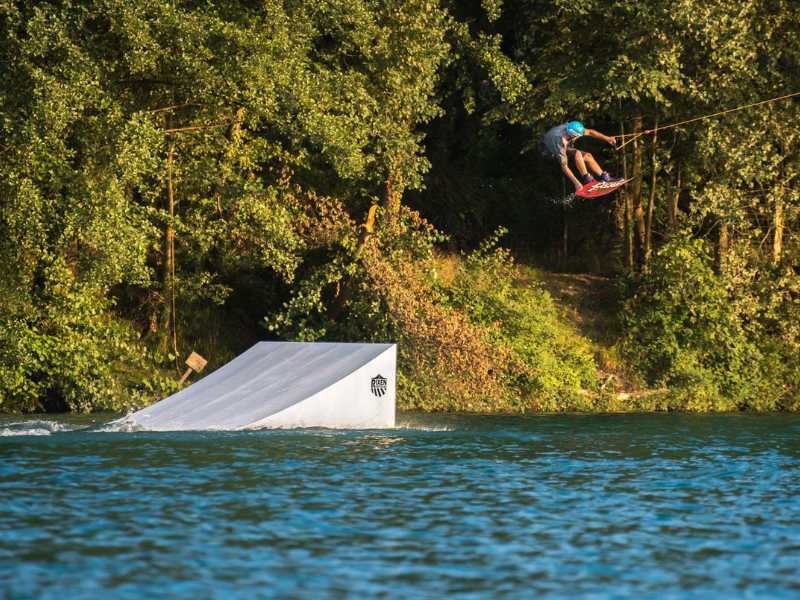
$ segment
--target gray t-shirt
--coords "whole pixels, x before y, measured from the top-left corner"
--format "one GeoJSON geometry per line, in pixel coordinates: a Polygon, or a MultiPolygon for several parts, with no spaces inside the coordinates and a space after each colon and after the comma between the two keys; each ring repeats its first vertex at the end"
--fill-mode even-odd
{"type": "Polygon", "coordinates": [[[571,147],[572,142],[566,134],[567,127],[567,123],[555,126],[546,132],[540,141],[540,148],[543,154],[554,159],[558,160],[563,163],[567,161],[567,155],[575,150],[571,147]]]}

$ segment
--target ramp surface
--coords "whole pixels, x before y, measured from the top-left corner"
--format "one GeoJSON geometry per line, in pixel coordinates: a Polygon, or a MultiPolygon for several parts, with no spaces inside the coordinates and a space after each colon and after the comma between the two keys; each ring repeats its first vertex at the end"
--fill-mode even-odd
{"type": "Polygon", "coordinates": [[[161,430],[231,430],[267,427],[333,427],[358,428],[394,426],[395,396],[396,345],[390,344],[261,342],[191,386],[151,406],[129,415],[126,421],[144,429],[161,430]]]}

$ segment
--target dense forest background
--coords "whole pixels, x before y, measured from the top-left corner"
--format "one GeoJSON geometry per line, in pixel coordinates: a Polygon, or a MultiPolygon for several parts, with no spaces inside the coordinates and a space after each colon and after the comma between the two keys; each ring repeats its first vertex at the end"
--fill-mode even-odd
{"type": "Polygon", "coordinates": [[[400,343],[400,406],[434,410],[799,409],[800,403],[800,102],[796,96],[673,128],[675,122],[800,91],[800,4],[792,0],[507,0],[268,0],[199,2],[154,0],[0,1],[0,411],[121,409],[152,401],[173,389],[187,353],[196,349],[218,367],[259,339],[389,341],[400,343]],[[559,170],[541,160],[535,147],[544,130],[572,118],[629,141],[621,150],[580,140],[611,172],[634,178],[622,193],[589,202],[569,202],[559,170]],[[608,276],[615,299],[604,309],[612,338],[602,350],[581,335],[545,284],[552,270],[608,276]],[[626,394],[630,388],[660,393],[626,394]]]}

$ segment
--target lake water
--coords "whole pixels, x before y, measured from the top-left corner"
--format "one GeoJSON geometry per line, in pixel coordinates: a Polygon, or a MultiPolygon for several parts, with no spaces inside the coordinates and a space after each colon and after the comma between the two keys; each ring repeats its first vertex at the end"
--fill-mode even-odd
{"type": "Polygon", "coordinates": [[[4,418],[0,421],[0,598],[72,599],[213,598],[800,598],[800,416],[692,416],[654,415],[510,417],[436,417],[405,414],[398,429],[386,431],[268,431],[237,433],[128,433],[85,430],[87,419],[40,420],[4,418]]]}

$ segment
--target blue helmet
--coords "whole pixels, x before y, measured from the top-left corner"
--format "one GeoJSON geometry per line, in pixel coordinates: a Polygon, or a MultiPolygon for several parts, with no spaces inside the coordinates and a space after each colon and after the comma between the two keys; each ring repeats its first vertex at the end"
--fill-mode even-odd
{"type": "Polygon", "coordinates": [[[585,132],[585,128],[583,124],[579,121],[571,121],[567,123],[566,130],[567,134],[571,137],[578,137],[583,136],[585,132]]]}

